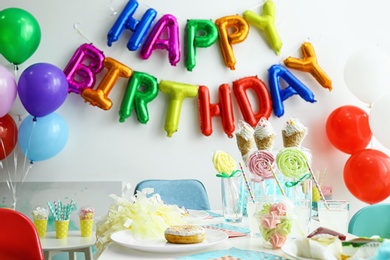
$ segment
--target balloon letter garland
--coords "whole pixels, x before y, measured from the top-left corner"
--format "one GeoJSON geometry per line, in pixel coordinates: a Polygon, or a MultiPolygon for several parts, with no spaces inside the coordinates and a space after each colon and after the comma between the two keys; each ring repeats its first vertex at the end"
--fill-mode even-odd
{"type": "Polygon", "coordinates": [[[111,58],[105,58],[103,63],[104,67],[108,69],[107,74],[103,78],[95,90],[88,88],[84,90],[81,94],[85,101],[90,102],[92,106],[97,106],[105,110],[109,110],[112,105],[112,101],[108,97],[108,95],[114,86],[119,77],[129,78],[132,74],[132,70],[123,64],[111,58]]]}
{"type": "Polygon", "coordinates": [[[289,57],[284,60],[285,65],[290,68],[295,69],[302,71],[311,73],[316,80],[325,88],[332,90],[332,81],[319,65],[317,59],[315,51],[311,43],[306,42],[302,44],[301,48],[303,56],[303,59],[293,58],[295,57],[289,57]]]}
{"type": "Polygon", "coordinates": [[[248,24],[244,18],[238,15],[234,15],[232,16],[228,16],[217,19],[215,22],[219,32],[219,44],[223,59],[226,66],[232,70],[236,69],[235,68],[236,61],[232,47],[232,45],[242,42],[245,40],[249,32],[249,28],[248,24]],[[233,33],[229,33],[230,30],[233,33]]]}
{"type": "Polygon", "coordinates": [[[130,0],[122,11],[118,18],[108,33],[107,37],[108,39],[107,46],[111,47],[112,43],[118,40],[124,29],[130,29],[133,33],[128,42],[127,47],[129,50],[134,51],[138,49],[142,43],[148,32],[157,14],[155,10],[151,8],[146,11],[140,20],[135,20],[132,16],[135,12],[138,6],[138,2],[135,0],[130,0]]]}
{"type": "Polygon", "coordinates": [[[282,43],[280,39],[279,35],[274,24],[275,18],[275,7],[273,1],[267,0],[263,6],[263,15],[261,16],[257,15],[252,11],[249,10],[244,12],[243,15],[248,22],[264,32],[269,43],[278,56],[279,55],[282,47],[282,43]]]}
{"type": "Polygon", "coordinates": [[[210,136],[212,132],[212,117],[217,116],[221,116],[222,124],[225,132],[229,138],[233,138],[233,133],[235,129],[234,121],[234,117],[232,109],[232,100],[230,88],[228,84],[222,84],[219,88],[219,94],[220,104],[210,104],[210,96],[208,88],[205,86],[200,86],[198,92],[198,102],[200,122],[200,127],[203,134],[207,136],[210,136]]]}
{"type": "Polygon", "coordinates": [[[268,118],[269,118],[272,110],[272,104],[270,96],[266,86],[263,81],[255,76],[240,79],[233,82],[233,90],[241,111],[246,122],[254,128],[262,116],[268,118]],[[257,96],[259,101],[260,105],[259,111],[254,112],[246,92],[248,89],[252,89],[257,96]]]}
{"type": "Polygon", "coordinates": [[[153,28],[143,46],[140,52],[140,57],[147,60],[150,56],[153,50],[158,49],[164,49],[168,50],[169,61],[173,67],[179,62],[180,58],[180,50],[179,27],[176,19],[173,15],[166,14],[159,20],[153,28]],[[163,39],[161,36],[163,36],[165,29],[167,33],[167,39],[163,39]]]}
{"type": "Polygon", "coordinates": [[[152,76],[145,73],[134,71],[129,81],[127,86],[126,91],[122,100],[121,107],[119,112],[120,118],[119,122],[124,122],[126,118],[130,117],[133,107],[134,103],[137,116],[139,122],[145,124],[148,122],[149,118],[147,107],[147,103],[151,101],[157,96],[158,92],[158,83],[156,78],[152,76]]]}
{"type": "Polygon", "coordinates": [[[170,99],[167,114],[164,128],[165,128],[168,137],[172,137],[172,134],[178,130],[178,124],[180,116],[181,108],[184,98],[189,97],[196,97],[198,93],[198,86],[169,81],[161,80],[159,84],[159,90],[164,93],[169,95],[170,99]]]}
{"type": "Polygon", "coordinates": [[[186,26],[186,33],[185,37],[186,45],[185,43],[186,50],[185,52],[186,56],[185,61],[185,65],[188,71],[192,71],[196,64],[196,47],[204,48],[208,47],[215,43],[218,38],[218,31],[214,23],[210,20],[188,20],[186,26]]]}
{"type": "Polygon", "coordinates": [[[274,112],[276,116],[280,117],[284,114],[284,110],[283,101],[293,95],[298,94],[306,101],[313,103],[317,101],[314,98],[314,94],[301,82],[290,72],[284,67],[280,65],[274,65],[269,68],[268,73],[269,84],[273,105],[274,112]],[[280,84],[279,78],[283,79],[287,82],[288,86],[282,90],[280,84]]]}
{"type": "Polygon", "coordinates": [[[105,57],[102,52],[95,47],[91,44],[82,44],[76,51],[67,65],[64,70],[65,75],[69,84],[68,88],[68,92],[73,92],[77,94],[81,94],[84,89],[93,87],[96,79],[95,75],[100,72],[103,68],[103,62],[105,57]],[[87,60],[89,65],[84,64],[87,60]]]}

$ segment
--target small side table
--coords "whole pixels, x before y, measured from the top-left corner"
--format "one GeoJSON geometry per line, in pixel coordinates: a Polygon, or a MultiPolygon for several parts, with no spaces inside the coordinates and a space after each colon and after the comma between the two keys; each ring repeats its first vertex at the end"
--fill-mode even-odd
{"type": "Polygon", "coordinates": [[[69,259],[72,260],[76,259],[76,252],[83,252],[86,260],[92,260],[92,246],[95,244],[96,238],[95,232],[94,231],[91,237],[81,237],[80,230],[76,231],[69,231],[67,238],[61,239],[56,239],[56,232],[47,232],[46,236],[40,238],[42,247],[44,254],[45,260],[51,260],[52,256],[58,253],[63,252],[69,252],[69,259]]]}

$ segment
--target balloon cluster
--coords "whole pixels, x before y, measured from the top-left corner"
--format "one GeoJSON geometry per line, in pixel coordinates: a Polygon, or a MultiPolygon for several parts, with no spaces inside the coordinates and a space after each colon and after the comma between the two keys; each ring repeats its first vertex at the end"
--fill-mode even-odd
{"type": "Polygon", "coordinates": [[[368,144],[370,143],[373,136],[386,148],[390,148],[390,120],[384,111],[388,111],[390,107],[390,90],[388,87],[388,76],[390,72],[390,60],[384,52],[377,48],[370,48],[357,51],[350,56],[345,66],[344,75],[345,82],[347,86],[354,95],[362,101],[368,104],[371,109],[369,113],[358,107],[349,105],[339,107],[332,112],[328,117],[326,124],[326,130],[327,136],[333,146],[341,151],[350,155],[344,167],[344,181],[348,189],[357,199],[370,204],[374,204],[382,201],[390,196],[390,157],[383,152],[375,149],[367,149],[368,144]]]}
{"type": "MultiPolygon", "coordinates": [[[[17,83],[12,74],[4,67],[0,65],[0,139],[1,143],[0,150],[0,160],[5,159],[13,150],[18,142],[23,153],[31,162],[49,159],[62,150],[68,138],[68,130],[65,120],[59,115],[54,112],[64,103],[68,93],[68,82],[62,70],[50,63],[36,63],[26,68],[21,74],[17,83]],[[17,95],[26,111],[30,114],[24,119],[18,129],[13,119],[9,114],[16,99],[17,95]]],[[[17,8],[9,8],[0,11],[0,52],[8,61],[16,66],[26,61],[36,50],[40,44],[41,33],[38,21],[27,11],[17,8]]]]}

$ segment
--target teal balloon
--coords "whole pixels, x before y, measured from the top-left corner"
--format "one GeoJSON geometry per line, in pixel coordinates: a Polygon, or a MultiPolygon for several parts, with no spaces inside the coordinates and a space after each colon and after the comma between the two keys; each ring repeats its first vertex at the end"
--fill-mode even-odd
{"type": "Polygon", "coordinates": [[[32,14],[22,9],[18,8],[8,8],[0,11],[0,53],[10,62],[16,65],[18,65],[22,63],[32,56],[32,55],[38,48],[41,38],[41,32],[39,24],[32,14]]]}
{"type": "Polygon", "coordinates": [[[64,148],[68,138],[68,127],[66,121],[58,113],[52,113],[46,116],[37,118],[30,115],[23,120],[19,128],[18,135],[18,143],[21,150],[26,157],[32,162],[46,160],[55,156],[64,148]]]}

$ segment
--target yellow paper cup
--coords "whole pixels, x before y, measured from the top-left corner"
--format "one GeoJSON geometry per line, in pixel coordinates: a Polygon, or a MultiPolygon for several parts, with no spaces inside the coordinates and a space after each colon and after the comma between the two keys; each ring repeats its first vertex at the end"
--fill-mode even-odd
{"type": "Polygon", "coordinates": [[[41,237],[45,237],[46,235],[47,226],[48,220],[46,219],[34,219],[34,225],[37,231],[39,236],[41,237]]]}
{"type": "Polygon", "coordinates": [[[80,226],[81,236],[84,237],[88,237],[92,236],[93,226],[93,219],[86,219],[84,220],[80,219],[80,226]]]}
{"type": "Polygon", "coordinates": [[[57,220],[55,221],[56,237],[58,239],[66,238],[68,237],[69,221],[70,220],[57,220]]]}

